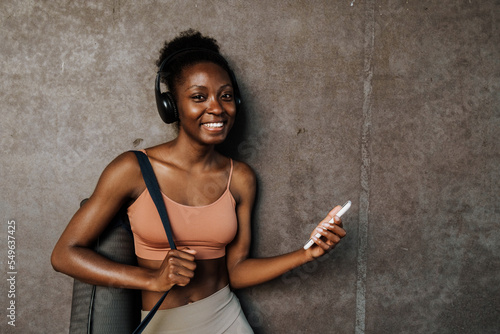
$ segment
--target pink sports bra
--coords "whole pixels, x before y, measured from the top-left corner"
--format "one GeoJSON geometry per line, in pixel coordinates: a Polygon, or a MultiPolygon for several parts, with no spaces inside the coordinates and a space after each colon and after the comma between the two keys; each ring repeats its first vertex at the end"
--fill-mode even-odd
{"type": "MultiPolygon", "coordinates": [[[[235,209],[236,203],[229,189],[233,168],[233,161],[231,160],[230,174],[225,192],[212,204],[201,206],[188,206],[177,203],[162,193],[169,217],[175,243],[178,248],[188,247],[197,251],[196,260],[222,258],[225,254],[225,246],[233,240],[237,231],[237,218],[235,209]]],[[[151,260],[163,260],[170,249],[166,234],[157,210],[147,188],[127,210],[134,238],[135,252],[138,257],[151,260]]]]}

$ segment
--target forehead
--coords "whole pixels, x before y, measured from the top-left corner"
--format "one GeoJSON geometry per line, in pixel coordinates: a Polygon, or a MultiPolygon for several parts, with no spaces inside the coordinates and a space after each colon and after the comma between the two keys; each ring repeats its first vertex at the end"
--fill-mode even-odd
{"type": "Polygon", "coordinates": [[[231,84],[230,76],[224,68],[217,64],[212,62],[201,62],[199,63],[193,64],[185,67],[181,73],[181,78],[180,85],[189,85],[207,83],[231,84]]]}

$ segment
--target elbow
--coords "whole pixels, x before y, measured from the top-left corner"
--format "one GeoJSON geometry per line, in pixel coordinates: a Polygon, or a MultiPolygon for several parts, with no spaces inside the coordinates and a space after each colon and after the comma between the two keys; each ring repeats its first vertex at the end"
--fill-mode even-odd
{"type": "Polygon", "coordinates": [[[244,284],[246,283],[242,280],[234,277],[229,276],[229,284],[231,288],[237,290],[237,289],[241,289],[251,286],[248,284],[244,284]]]}
{"type": "Polygon", "coordinates": [[[53,268],[56,272],[64,272],[63,267],[64,269],[65,258],[63,254],[68,253],[63,250],[62,250],[60,245],[56,245],[51,255],[51,264],[53,268]]]}
{"type": "Polygon", "coordinates": [[[241,266],[242,260],[241,260],[230,266],[228,266],[228,278],[230,287],[234,289],[241,289],[246,288],[252,285],[253,284],[249,284],[248,277],[243,270],[245,266],[241,266]]]}
{"type": "Polygon", "coordinates": [[[52,267],[56,272],[60,272],[60,259],[58,253],[56,249],[54,249],[51,255],[51,263],[52,267]]]}
{"type": "Polygon", "coordinates": [[[245,286],[237,284],[235,284],[231,282],[230,285],[231,289],[236,290],[242,289],[246,287],[245,286]]]}
{"type": "Polygon", "coordinates": [[[244,282],[235,282],[231,281],[229,284],[232,289],[237,290],[251,287],[257,284],[246,283],[244,282]]]}

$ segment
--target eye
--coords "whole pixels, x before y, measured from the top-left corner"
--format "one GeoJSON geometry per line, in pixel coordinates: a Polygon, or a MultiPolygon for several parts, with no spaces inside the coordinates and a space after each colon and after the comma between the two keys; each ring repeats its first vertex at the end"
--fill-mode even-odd
{"type": "Polygon", "coordinates": [[[221,97],[223,100],[228,101],[232,101],[233,99],[233,94],[228,92],[227,93],[223,93],[221,97]]]}
{"type": "Polygon", "coordinates": [[[205,99],[204,95],[200,94],[194,94],[191,96],[191,100],[192,99],[196,102],[201,102],[205,100],[205,99]]]}

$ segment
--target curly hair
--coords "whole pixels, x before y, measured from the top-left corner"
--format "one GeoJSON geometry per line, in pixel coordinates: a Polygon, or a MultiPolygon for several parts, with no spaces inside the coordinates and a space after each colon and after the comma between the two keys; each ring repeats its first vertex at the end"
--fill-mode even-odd
{"type": "Polygon", "coordinates": [[[169,90],[176,99],[176,94],[175,90],[177,85],[181,82],[183,69],[195,64],[208,61],[216,64],[220,66],[224,69],[229,72],[230,70],[219,51],[219,45],[215,39],[203,35],[198,31],[190,29],[181,33],[171,41],[166,41],[160,52],[160,56],[156,62],[159,69],[163,61],[172,55],[186,49],[195,48],[207,49],[212,52],[207,52],[200,50],[189,52],[178,57],[173,57],[163,69],[169,75],[164,75],[160,80],[167,85],[169,90]]]}

